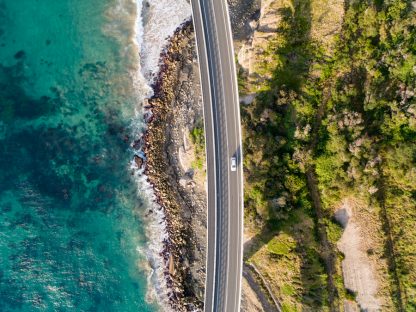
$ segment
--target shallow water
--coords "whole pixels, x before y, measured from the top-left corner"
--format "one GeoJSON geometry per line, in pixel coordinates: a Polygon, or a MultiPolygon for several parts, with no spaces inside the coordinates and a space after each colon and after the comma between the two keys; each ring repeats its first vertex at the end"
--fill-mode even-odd
{"type": "MultiPolygon", "coordinates": [[[[141,119],[134,120],[138,99],[144,97],[149,90],[133,73],[138,70],[137,49],[133,42],[135,17],[134,7],[123,13],[114,14],[113,10],[118,1],[102,0],[0,0],[0,282],[0,311],[156,311],[157,305],[146,302],[147,280],[147,261],[143,251],[147,243],[142,216],[146,208],[146,199],[140,197],[129,164],[132,156],[130,146],[132,135],[143,127],[141,119]]],[[[132,0],[125,2],[133,6],[132,0]]]]}

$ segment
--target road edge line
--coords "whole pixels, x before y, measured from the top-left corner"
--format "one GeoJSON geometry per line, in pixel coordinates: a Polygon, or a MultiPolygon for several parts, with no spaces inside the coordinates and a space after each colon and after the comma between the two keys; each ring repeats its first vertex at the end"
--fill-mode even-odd
{"type": "MultiPolygon", "coordinates": [[[[202,86],[202,77],[201,62],[200,60],[201,56],[199,52],[200,45],[198,43],[198,37],[196,34],[195,17],[194,10],[198,10],[200,12],[201,20],[202,22],[202,13],[199,0],[191,0],[192,21],[194,28],[195,43],[196,47],[196,52],[199,66],[200,85],[202,101],[204,124],[205,148],[205,153],[206,157],[205,161],[207,174],[206,173],[207,181],[207,186],[206,190],[207,194],[207,218],[206,249],[205,278],[204,301],[204,311],[206,311],[206,306],[205,302],[207,290],[207,279],[208,271],[207,273],[208,263],[208,253],[209,237],[208,233],[209,229],[209,219],[208,215],[209,211],[208,196],[208,160],[207,141],[206,116],[204,101],[204,94],[202,86]],[[194,2],[197,1],[197,8],[195,7],[194,2]]],[[[217,186],[216,183],[216,161],[214,156],[213,160],[214,164],[214,182],[215,194],[217,186]]],[[[217,218],[217,207],[216,195],[215,195],[214,208],[214,218],[216,224],[217,218]]],[[[214,257],[216,260],[216,252],[217,238],[215,232],[214,239],[214,257]]],[[[211,86],[210,79],[208,79],[209,91],[210,103],[212,103],[211,92],[211,86]]],[[[212,105],[210,105],[212,124],[214,124],[213,117],[212,109],[212,105]]],[[[204,31],[202,31],[202,36],[206,43],[204,31]]],[[[214,268],[214,274],[215,272],[216,262],[215,260],[213,264],[214,268]]],[[[215,134],[212,135],[213,140],[215,140],[215,134]]],[[[213,307],[214,296],[212,298],[212,305],[213,307]]],[[[208,59],[205,64],[208,66],[208,59]]],[[[202,45],[205,46],[205,43],[202,45]]],[[[209,73],[209,70],[206,71],[209,73]]],[[[213,131],[213,125],[212,128],[213,131]]]]}

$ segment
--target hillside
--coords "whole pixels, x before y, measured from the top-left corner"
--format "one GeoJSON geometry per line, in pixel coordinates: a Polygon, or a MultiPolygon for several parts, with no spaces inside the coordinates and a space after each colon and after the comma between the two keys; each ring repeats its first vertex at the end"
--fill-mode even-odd
{"type": "Polygon", "coordinates": [[[239,77],[244,135],[245,215],[246,232],[245,261],[256,267],[285,311],[333,311],[366,309],[370,311],[416,311],[416,56],[416,18],[414,2],[399,0],[384,1],[294,0],[262,0],[259,14],[253,16],[251,37],[238,44],[239,77]]]}

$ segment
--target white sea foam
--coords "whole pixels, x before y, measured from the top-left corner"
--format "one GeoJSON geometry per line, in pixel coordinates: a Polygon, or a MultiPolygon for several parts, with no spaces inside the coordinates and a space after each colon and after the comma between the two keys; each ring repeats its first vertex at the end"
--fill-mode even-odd
{"type": "MultiPolygon", "coordinates": [[[[138,103],[134,127],[135,137],[145,130],[143,118],[144,112],[143,105],[145,98],[151,97],[152,92],[148,90],[159,70],[160,55],[167,43],[168,39],[183,22],[191,16],[191,9],[189,3],[185,0],[135,0],[136,6],[134,37],[134,42],[138,51],[134,83],[138,91],[138,103]]],[[[147,243],[145,254],[151,269],[148,278],[149,283],[147,297],[149,301],[157,300],[165,311],[169,311],[168,300],[169,291],[165,276],[167,265],[162,256],[165,241],[168,237],[164,211],[156,201],[154,190],[141,171],[136,170],[135,175],[140,196],[144,199],[147,209],[142,216],[146,225],[147,243]]],[[[142,149],[138,149],[135,153],[140,153],[142,149]]],[[[130,166],[135,167],[133,160],[130,166]]]]}
{"type": "Polygon", "coordinates": [[[138,0],[138,4],[142,4],[142,10],[141,19],[143,24],[142,33],[138,33],[138,40],[141,50],[141,57],[142,73],[149,82],[153,82],[153,80],[158,71],[159,60],[160,54],[167,43],[167,39],[171,36],[180,24],[190,17],[191,13],[191,7],[187,0],[138,0]]]}
{"type": "Polygon", "coordinates": [[[148,244],[145,249],[145,256],[148,263],[148,289],[146,299],[148,302],[152,302],[156,301],[163,307],[165,311],[169,311],[168,298],[169,291],[164,274],[166,270],[166,265],[161,255],[164,247],[162,242],[169,237],[166,230],[165,216],[162,207],[156,203],[156,198],[152,187],[148,181],[146,176],[140,171],[135,170],[136,166],[133,160],[130,167],[135,171],[135,179],[138,185],[139,195],[144,201],[144,206],[148,208],[140,214],[146,225],[146,232],[148,244]]]}
{"type": "MultiPolygon", "coordinates": [[[[191,16],[191,9],[187,0],[115,0],[106,12],[109,22],[104,29],[104,33],[115,39],[123,48],[120,57],[129,74],[114,82],[117,86],[121,97],[126,94],[132,94],[137,102],[135,110],[135,115],[132,119],[131,125],[132,137],[139,138],[147,128],[143,117],[145,112],[144,101],[153,94],[151,86],[159,70],[160,55],[168,43],[168,39],[181,24],[191,16]]],[[[158,205],[154,191],[143,172],[143,170],[137,171],[133,160],[130,165],[137,183],[139,196],[144,200],[145,211],[140,212],[146,226],[147,245],[144,252],[149,268],[147,301],[158,301],[165,311],[169,311],[168,299],[169,293],[165,276],[167,265],[162,256],[165,241],[168,237],[163,209],[158,205]]],[[[143,152],[141,147],[134,149],[132,146],[132,152],[138,155],[143,152]]],[[[138,250],[143,253],[142,247],[138,246],[138,250]]]]}

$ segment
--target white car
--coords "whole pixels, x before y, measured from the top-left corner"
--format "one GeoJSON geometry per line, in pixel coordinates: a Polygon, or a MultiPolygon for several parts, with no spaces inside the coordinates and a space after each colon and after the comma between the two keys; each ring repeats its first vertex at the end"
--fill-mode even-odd
{"type": "Polygon", "coordinates": [[[231,160],[231,171],[236,171],[237,169],[237,162],[236,157],[232,157],[231,160]]]}

